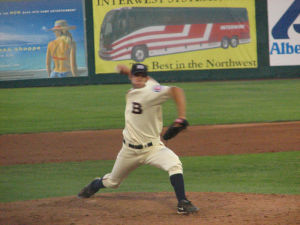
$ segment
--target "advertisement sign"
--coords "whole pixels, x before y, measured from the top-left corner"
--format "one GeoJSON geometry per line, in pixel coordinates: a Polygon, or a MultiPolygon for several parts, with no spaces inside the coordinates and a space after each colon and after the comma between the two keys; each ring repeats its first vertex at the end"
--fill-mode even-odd
{"type": "Polygon", "coordinates": [[[14,80],[79,76],[87,76],[87,70],[84,29],[83,8],[81,0],[53,0],[49,1],[45,0],[32,0],[28,1],[1,1],[0,8],[0,80],[14,80]]]}
{"type": "Polygon", "coordinates": [[[125,64],[130,65],[136,62],[141,62],[147,64],[150,71],[195,70],[246,68],[257,68],[256,34],[255,11],[255,0],[249,0],[201,0],[182,1],[164,0],[121,1],[107,0],[93,0],[95,63],[95,74],[108,73],[114,73],[117,64],[125,64]]]}
{"type": "Polygon", "coordinates": [[[268,13],[269,35],[269,57],[271,66],[281,66],[296,65],[300,65],[300,0],[268,0],[268,13]]]}

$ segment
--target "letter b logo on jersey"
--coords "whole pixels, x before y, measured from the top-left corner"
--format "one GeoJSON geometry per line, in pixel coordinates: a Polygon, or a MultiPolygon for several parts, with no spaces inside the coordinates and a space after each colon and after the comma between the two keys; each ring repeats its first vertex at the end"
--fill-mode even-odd
{"type": "MultiPolygon", "coordinates": [[[[288,30],[290,27],[300,14],[300,0],[294,0],[294,1],[288,9],[275,25],[272,30],[272,35],[274,38],[275,39],[289,39],[288,32],[288,30]]],[[[300,33],[300,24],[294,24],[293,26],[294,30],[298,33],[300,33]]]]}
{"type": "Polygon", "coordinates": [[[141,104],[136,102],[132,102],[132,113],[137,114],[142,114],[143,110],[142,109],[142,105],[141,104]]]}

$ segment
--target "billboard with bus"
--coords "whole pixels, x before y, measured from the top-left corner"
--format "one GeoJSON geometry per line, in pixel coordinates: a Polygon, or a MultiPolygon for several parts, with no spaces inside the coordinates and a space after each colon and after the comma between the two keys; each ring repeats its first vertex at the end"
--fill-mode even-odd
{"type": "Polygon", "coordinates": [[[148,57],[193,51],[221,47],[226,50],[230,47],[236,48],[239,44],[250,43],[250,37],[248,15],[246,8],[213,8],[183,7],[155,7],[151,8],[141,7],[113,9],[107,13],[102,24],[100,34],[100,44],[99,56],[105,60],[124,60],[131,59],[138,62],[142,62],[148,57]]]}
{"type": "Polygon", "coordinates": [[[136,62],[143,62],[149,66],[150,71],[217,69],[248,68],[257,68],[256,38],[255,17],[255,0],[241,1],[221,0],[223,1],[206,1],[185,3],[184,7],[176,3],[153,3],[150,8],[148,3],[130,4],[130,8],[125,2],[93,1],[94,19],[95,70],[97,74],[105,73],[113,73],[116,65],[120,63],[129,65],[136,62]]]}

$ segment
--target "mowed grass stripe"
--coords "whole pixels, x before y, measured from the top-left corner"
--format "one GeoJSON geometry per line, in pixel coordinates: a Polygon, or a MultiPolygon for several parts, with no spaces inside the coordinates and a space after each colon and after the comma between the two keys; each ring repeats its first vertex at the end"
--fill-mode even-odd
{"type": "MultiPolygon", "coordinates": [[[[122,128],[124,125],[125,94],[130,87],[129,83],[124,85],[96,85],[68,87],[25,88],[13,89],[0,89],[0,134],[15,133],[23,133],[78,130],[97,129],[105,129],[122,128]]],[[[218,124],[244,123],[259,122],[288,121],[300,120],[300,106],[299,102],[300,90],[300,79],[292,80],[273,80],[251,81],[209,82],[177,83],[171,83],[166,85],[175,85],[184,89],[187,101],[187,116],[191,125],[218,124]]],[[[173,102],[169,101],[164,104],[164,125],[166,126],[178,116],[173,102]]]]}
{"type": "MultiPolygon", "coordinates": [[[[278,194],[300,194],[300,151],[293,151],[290,152],[236,155],[193,157],[182,157],[186,187],[186,191],[201,192],[232,192],[278,194]]],[[[29,164],[10,166],[4,166],[0,167],[0,202],[6,202],[44,198],[76,195],[82,187],[88,183],[95,177],[103,175],[111,170],[114,161],[93,161],[39,164],[29,164]]],[[[156,168],[148,166],[143,166],[132,172],[119,189],[105,189],[100,191],[107,192],[150,192],[173,191],[167,173],[156,168]]]]}

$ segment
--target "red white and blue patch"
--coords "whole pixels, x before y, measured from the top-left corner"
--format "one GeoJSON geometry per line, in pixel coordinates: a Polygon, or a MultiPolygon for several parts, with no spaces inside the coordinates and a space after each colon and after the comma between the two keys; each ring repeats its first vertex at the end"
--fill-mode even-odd
{"type": "Polygon", "coordinates": [[[153,87],[153,91],[156,92],[160,92],[163,88],[164,87],[160,85],[156,85],[153,87]]]}

